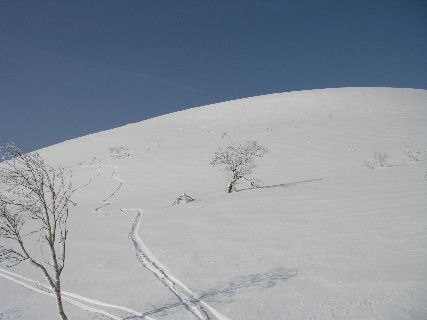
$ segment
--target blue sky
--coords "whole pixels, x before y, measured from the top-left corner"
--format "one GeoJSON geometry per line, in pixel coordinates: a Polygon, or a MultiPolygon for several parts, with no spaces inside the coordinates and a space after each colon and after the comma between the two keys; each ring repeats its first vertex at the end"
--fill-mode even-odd
{"type": "Polygon", "coordinates": [[[106,0],[36,0],[0,0],[0,144],[13,140],[27,150],[32,150],[68,139],[183,109],[226,100],[271,93],[305,89],[352,86],[381,86],[427,88],[427,0],[296,0],[270,1],[196,0],[192,1],[106,0]]]}

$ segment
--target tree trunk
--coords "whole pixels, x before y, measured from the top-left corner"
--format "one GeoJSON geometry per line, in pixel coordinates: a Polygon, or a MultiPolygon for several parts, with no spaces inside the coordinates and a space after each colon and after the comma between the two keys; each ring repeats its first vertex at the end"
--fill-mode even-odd
{"type": "Polygon", "coordinates": [[[56,299],[57,303],[58,311],[60,315],[62,320],[68,320],[68,319],[64,311],[62,301],[61,290],[59,278],[56,283],[55,290],[56,299]]]}
{"type": "Polygon", "coordinates": [[[234,186],[235,187],[236,180],[233,179],[229,184],[228,188],[227,189],[227,193],[231,193],[235,190],[234,186]]]}

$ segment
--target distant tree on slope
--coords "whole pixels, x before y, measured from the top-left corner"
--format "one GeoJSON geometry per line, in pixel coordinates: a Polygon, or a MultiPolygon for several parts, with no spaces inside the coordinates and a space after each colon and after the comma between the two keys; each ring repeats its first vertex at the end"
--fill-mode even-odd
{"type": "Polygon", "coordinates": [[[3,240],[0,249],[0,262],[4,263],[9,267],[14,266],[24,261],[28,261],[43,273],[56,296],[58,310],[62,320],[68,319],[63,308],[61,294],[61,274],[65,266],[66,254],[66,243],[68,231],[67,223],[73,190],[71,184],[71,178],[62,167],[54,167],[47,164],[37,152],[24,153],[12,143],[1,149],[0,178],[0,236],[3,240]],[[49,252],[49,259],[44,256],[45,252],[49,252]],[[40,252],[33,250],[34,247],[38,247],[40,252]]]}
{"type": "Polygon", "coordinates": [[[216,151],[210,164],[213,166],[222,165],[225,171],[230,177],[230,181],[227,188],[227,192],[230,193],[235,190],[235,185],[239,179],[244,179],[250,182],[252,186],[256,186],[254,179],[249,179],[248,176],[252,173],[255,166],[255,158],[264,156],[269,150],[265,147],[260,145],[255,141],[248,141],[243,144],[234,144],[227,146],[224,148],[220,148],[216,151]]]}

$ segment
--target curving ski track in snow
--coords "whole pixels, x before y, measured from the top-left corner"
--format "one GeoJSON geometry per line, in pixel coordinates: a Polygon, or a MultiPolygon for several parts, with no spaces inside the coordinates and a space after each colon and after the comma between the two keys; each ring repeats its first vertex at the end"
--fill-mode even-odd
{"type": "Polygon", "coordinates": [[[123,184],[123,180],[115,176],[118,167],[114,165],[105,164],[101,164],[100,166],[105,167],[109,167],[113,169],[111,176],[111,179],[115,181],[119,182],[119,184],[116,188],[112,193],[102,200],[104,203],[104,204],[94,209],[95,212],[102,212],[102,208],[106,207],[112,204],[112,202],[107,200],[111,199],[110,198],[114,197],[116,193],[120,190],[123,184]]]}
{"type": "MultiPolygon", "coordinates": [[[[122,311],[129,313],[142,319],[151,320],[155,320],[153,317],[145,316],[141,313],[132,309],[116,305],[107,303],[91,298],[86,297],[73,293],[65,291],[61,291],[62,297],[64,301],[81,309],[103,315],[114,320],[121,320],[125,318],[110,313],[104,310],[90,306],[85,303],[98,306],[105,307],[122,311]]],[[[38,293],[54,297],[55,299],[55,294],[49,286],[39,282],[12,272],[0,268],[0,277],[7,279],[25,288],[38,293]]],[[[108,206],[113,202],[107,201],[111,198],[120,190],[123,184],[123,180],[115,176],[117,166],[113,165],[103,164],[98,161],[98,165],[79,165],[83,168],[96,168],[97,172],[83,187],[90,185],[94,180],[102,174],[102,167],[109,167],[114,169],[111,175],[111,179],[119,182],[118,187],[108,196],[102,200],[106,203],[104,205],[96,208],[94,212],[102,212],[101,208],[108,206]]]]}
{"type": "Polygon", "coordinates": [[[204,301],[197,298],[194,292],[170,273],[166,267],[161,264],[159,260],[155,257],[145,245],[138,234],[142,217],[142,209],[119,209],[123,212],[136,211],[137,215],[132,225],[132,227],[129,233],[129,238],[133,245],[136,256],[142,265],[153,273],[184,305],[188,311],[200,320],[212,320],[210,314],[214,316],[217,320],[230,320],[229,318],[223,315],[204,301]]]}
{"type": "MultiPolygon", "coordinates": [[[[92,305],[110,308],[126,312],[142,318],[143,314],[137,311],[124,307],[99,301],[95,299],[90,298],[66,291],[61,292],[64,301],[84,310],[100,314],[114,320],[122,320],[123,317],[112,314],[105,310],[93,307],[87,304],[88,303],[92,305]]],[[[44,284],[0,268],[0,277],[10,280],[23,287],[35,292],[56,298],[50,287],[44,284]]],[[[144,319],[151,320],[156,320],[145,315],[144,319]]]]}
{"type": "Polygon", "coordinates": [[[99,177],[102,173],[101,163],[100,160],[96,160],[97,164],[91,164],[89,165],[79,164],[80,169],[81,168],[96,168],[96,172],[95,175],[90,178],[88,182],[83,185],[82,188],[89,186],[95,179],[99,177]]]}
{"type": "MultiPolygon", "coordinates": [[[[142,218],[142,209],[120,209],[123,213],[131,211],[137,213],[128,236],[133,245],[137,258],[144,267],[149,270],[172,292],[191,314],[200,320],[213,320],[211,316],[218,320],[231,320],[216,310],[204,301],[197,298],[196,294],[188,287],[173,276],[168,270],[150,251],[145,245],[138,234],[139,229],[142,218]]],[[[111,179],[119,182],[118,187],[107,197],[103,201],[105,204],[99,207],[95,208],[94,212],[102,212],[102,208],[107,207],[113,203],[109,201],[120,190],[124,182],[124,180],[115,176],[118,169],[117,165],[103,164],[99,161],[97,165],[91,165],[86,167],[97,167],[99,171],[99,176],[102,172],[102,167],[109,167],[113,169],[111,179]]]]}
{"type": "Polygon", "coordinates": [[[118,182],[118,186],[116,188],[112,193],[102,200],[103,204],[99,206],[94,209],[94,212],[103,212],[103,210],[102,209],[112,204],[112,202],[108,200],[110,199],[115,196],[115,195],[121,188],[123,184],[123,180],[115,175],[118,168],[116,165],[106,164],[101,163],[98,159],[97,164],[89,165],[80,165],[80,167],[85,168],[96,168],[97,170],[97,174],[86,184],[83,186],[87,186],[92,183],[93,179],[101,175],[103,171],[102,170],[103,166],[104,167],[112,168],[111,179],[118,182]]]}

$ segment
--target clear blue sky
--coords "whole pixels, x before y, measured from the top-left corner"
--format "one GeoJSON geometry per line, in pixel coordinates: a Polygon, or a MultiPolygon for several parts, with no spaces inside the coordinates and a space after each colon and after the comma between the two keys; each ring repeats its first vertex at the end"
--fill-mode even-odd
{"type": "Polygon", "coordinates": [[[381,86],[427,88],[427,0],[285,0],[281,1],[185,0],[112,0],[0,0],[0,144],[12,140],[28,151],[68,139],[187,108],[227,100],[270,93],[306,89],[351,86],[381,86]]]}

